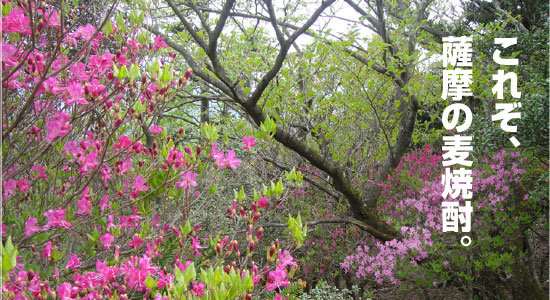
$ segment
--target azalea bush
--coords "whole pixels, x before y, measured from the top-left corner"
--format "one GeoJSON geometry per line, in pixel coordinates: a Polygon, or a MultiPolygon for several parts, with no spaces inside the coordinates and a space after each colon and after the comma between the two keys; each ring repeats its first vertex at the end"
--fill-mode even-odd
{"type": "MultiPolygon", "coordinates": [[[[116,2],[105,11],[99,25],[81,24],[69,6],[60,7],[46,2],[30,2],[3,1],[2,12],[2,101],[3,105],[2,242],[2,297],[20,299],[134,298],[177,299],[251,299],[253,294],[272,293],[273,298],[289,297],[285,291],[297,266],[290,252],[301,246],[308,229],[293,218],[288,219],[293,238],[267,242],[264,250],[258,246],[264,230],[258,223],[271,197],[278,198],[284,191],[282,180],[258,188],[259,192],[243,189],[227,192],[216,184],[247,164],[236,153],[250,153],[259,141],[253,136],[244,136],[238,149],[230,149],[218,140],[218,128],[204,123],[200,142],[191,143],[186,139],[185,128],[164,128],[158,115],[185,87],[192,73],[192,69],[176,71],[175,55],[167,50],[163,38],[154,37],[139,27],[146,16],[133,9],[128,17],[117,11],[116,2]],[[205,198],[216,196],[227,204],[227,209],[218,213],[229,227],[205,229],[196,217],[205,203],[205,198]]],[[[267,122],[257,134],[267,144],[274,132],[274,125],[267,122]]],[[[286,178],[290,188],[302,184],[301,173],[292,171],[286,178]]]]}
{"type": "MultiPolygon", "coordinates": [[[[404,157],[395,174],[388,178],[388,182],[383,185],[381,204],[378,209],[387,216],[387,221],[400,227],[404,238],[383,243],[366,238],[352,255],[348,256],[341,264],[346,272],[353,272],[358,278],[373,278],[380,284],[387,282],[401,286],[406,290],[416,287],[426,288],[438,284],[452,285],[463,288],[468,288],[477,283],[487,284],[484,280],[490,281],[491,276],[510,277],[518,263],[524,265],[521,258],[528,251],[523,248],[522,239],[514,235],[520,233],[529,238],[528,231],[547,226],[543,216],[548,207],[548,200],[538,185],[524,187],[524,182],[538,182],[547,176],[547,165],[539,165],[540,179],[526,178],[526,169],[534,167],[527,163],[527,158],[518,152],[507,152],[503,150],[489,157],[482,157],[473,173],[473,192],[472,235],[473,244],[469,247],[460,246],[461,233],[441,232],[441,221],[440,203],[445,200],[441,197],[444,187],[441,182],[442,166],[442,156],[434,152],[427,144],[423,149],[414,152],[404,157]]],[[[486,290],[488,296],[496,291],[486,290]]]]}

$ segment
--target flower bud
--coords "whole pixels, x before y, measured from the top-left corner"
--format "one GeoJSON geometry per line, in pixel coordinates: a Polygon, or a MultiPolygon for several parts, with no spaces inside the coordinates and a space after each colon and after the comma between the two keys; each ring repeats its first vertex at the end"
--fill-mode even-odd
{"type": "Polygon", "coordinates": [[[192,68],[189,68],[184,75],[184,79],[186,82],[189,78],[193,70],[192,68]]]}
{"type": "Polygon", "coordinates": [[[239,211],[240,215],[244,218],[246,215],[246,213],[243,206],[240,206],[239,211]]]}
{"type": "Polygon", "coordinates": [[[230,217],[233,217],[233,211],[230,205],[229,207],[228,205],[227,210],[227,211],[230,217]]]}
{"type": "Polygon", "coordinates": [[[251,241],[249,244],[249,255],[252,254],[253,250],[254,252],[255,245],[254,241],[251,241]]]}
{"type": "Polygon", "coordinates": [[[261,216],[261,212],[256,212],[253,217],[252,220],[252,222],[254,222],[258,220],[261,216]]]}
{"type": "Polygon", "coordinates": [[[238,245],[238,241],[234,240],[233,242],[233,246],[238,257],[239,255],[240,257],[240,253],[238,245]]]}
{"type": "Polygon", "coordinates": [[[189,147],[186,146],[185,145],[184,150],[188,155],[193,156],[193,155],[189,147]]]}
{"type": "Polygon", "coordinates": [[[257,230],[256,235],[256,241],[261,238],[262,234],[263,236],[264,231],[263,227],[261,227],[257,230]]]}

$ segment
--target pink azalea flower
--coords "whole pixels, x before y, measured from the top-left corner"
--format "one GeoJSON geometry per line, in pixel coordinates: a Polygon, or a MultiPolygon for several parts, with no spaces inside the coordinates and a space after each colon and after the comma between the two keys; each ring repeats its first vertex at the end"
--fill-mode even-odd
{"type": "Polygon", "coordinates": [[[91,202],[87,200],[93,198],[93,195],[88,195],[89,190],[89,186],[86,186],[82,193],[81,198],[81,199],[77,201],[77,207],[80,209],[75,213],[78,214],[86,214],[91,215],[90,210],[91,202]]]}
{"type": "Polygon", "coordinates": [[[284,269],[288,266],[295,267],[297,267],[297,263],[296,263],[291,255],[288,250],[284,250],[284,252],[283,253],[280,249],[277,256],[279,263],[277,266],[277,269],[284,269]]]}
{"type": "Polygon", "coordinates": [[[77,80],[71,80],[67,86],[66,91],[67,94],[69,98],[63,100],[69,105],[71,105],[76,102],[82,104],[88,104],[88,102],[83,98],[83,94],[84,90],[81,84],[76,81],[77,80]]]}
{"type": "Polygon", "coordinates": [[[60,300],[72,300],[75,299],[71,297],[72,291],[72,287],[70,283],[66,282],[63,282],[57,289],[57,296],[58,296],[60,300]]]}
{"type": "Polygon", "coordinates": [[[258,202],[258,206],[264,208],[262,207],[266,207],[268,205],[267,196],[261,196],[259,201],[258,202]]]}
{"type": "Polygon", "coordinates": [[[268,281],[267,290],[272,291],[276,289],[277,288],[283,287],[287,287],[291,284],[290,283],[286,278],[287,274],[285,270],[277,269],[273,271],[270,271],[268,276],[267,283],[268,281]]]}
{"type": "Polygon", "coordinates": [[[243,148],[244,150],[250,149],[256,145],[255,141],[255,137],[254,136],[250,136],[248,137],[243,137],[242,140],[245,145],[243,148]]]}
{"type": "Polygon", "coordinates": [[[83,199],[81,199],[77,201],[77,207],[80,209],[75,213],[78,214],[86,214],[91,215],[90,210],[91,202],[83,199]]]}
{"type": "Polygon", "coordinates": [[[182,180],[181,182],[176,182],[176,186],[183,188],[186,193],[188,188],[190,186],[197,186],[195,179],[197,175],[197,174],[191,171],[188,171],[181,176],[182,180]]]}
{"type": "Polygon", "coordinates": [[[45,248],[42,248],[41,251],[43,253],[41,253],[44,258],[48,259],[52,256],[53,252],[53,248],[51,240],[50,242],[49,240],[46,244],[45,248]]]}
{"type": "Polygon", "coordinates": [[[122,54],[117,57],[117,62],[115,63],[119,66],[125,65],[128,66],[130,65],[130,62],[127,61],[127,58],[125,54],[122,54]]]}
{"type": "MultiPolygon", "coordinates": [[[[87,82],[89,78],[89,74],[87,74],[86,70],[86,66],[83,62],[78,62],[70,66],[70,71],[73,73],[74,77],[82,82],[87,82]]],[[[82,88],[81,85],[80,88],[82,88]]],[[[81,92],[83,91],[82,89],[81,92]]]]}
{"type": "Polygon", "coordinates": [[[90,169],[96,169],[98,166],[97,157],[98,159],[98,152],[96,151],[95,151],[88,153],[89,154],[84,157],[84,160],[80,169],[80,170],[82,173],[86,172],[90,169]]]}
{"type": "Polygon", "coordinates": [[[100,208],[102,212],[106,209],[109,208],[111,208],[111,205],[109,203],[109,198],[107,194],[104,194],[102,198],[102,200],[100,204],[100,208]]]}
{"type": "Polygon", "coordinates": [[[241,160],[237,158],[235,158],[235,153],[233,150],[229,150],[227,154],[225,156],[225,162],[229,168],[234,169],[241,163],[241,160]]]}
{"type": "Polygon", "coordinates": [[[198,236],[192,237],[194,236],[190,236],[192,243],[191,247],[193,250],[194,257],[195,256],[201,256],[201,254],[199,250],[200,249],[206,248],[206,247],[201,245],[198,236]]]}
{"type": "Polygon", "coordinates": [[[138,235],[134,235],[133,239],[130,243],[126,244],[130,247],[138,247],[142,244],[144,240],[140,238],[139,237],[138,235]]]}
{"type": "Polygon", "coordinates": [[[218,164],[223,164],[224,153],[221,150],[217,149],[218,144],[216,142],[214,143],[213,143],[210,155],[218,164]]]}
{"type": "Polygon", "coordinates": [[[61,209],[57,210],[50,210],[46,211],[43,215],[47,218],[47,223],[43,228],[44,230],[48,230],[52,227],[61,228],[69,228],[73,225],[71,223],[66,221],[65,218],[66,211],[64,209],[61,209]]]}
{"type": "Polygon", "coordinates": [[[75,271],[76,273],[77,269],[76,269],[80,264],[80,260],[76,254],[72,254],[69,256],[69,260],[67,262],[66,267],[67,269],[71,269],[75,271]]]}
{"type": "Polygon", "coordinates": [[[155,45],[153,50],[158,50],[160,48],[168,48],[168,46],[165,42],[164,38],[159,36],[155,36],[154,39],[155,45]]]}
{"type": "Polygon", "coordinates": [[[193,292],[195,296],[201,297],[204,296],[204,290],[205,284],[202,282],[198,283],[194,281],[192,281],[193,288],[192,289],[193,292]]]}
{"type": "MultiPolygon", "coordinates": [[[[169,300],[169,297],[165,296],[167,297],[161,297],[163,296],[159,293],[158,292],[155,296],[154,300],[169,300]]],[[[166,285],[163,280],[164,286],[165,288],[166,286],[166,285]]],[[[161,288],[163,287],[159,286],[159,283],[157,283],[157,286],[161,287],[161,288]]]]}
{"type": "MultiPolygon", "coordinates": [[[[279,293],[276,293],[276,294],[273,300],[283,300],[279,293]]],[[[286,296],[285,300],[288,300],[289,299],[289,295],[286,295],[286,296]]]]}
{"type": "Polygon", "coordinates": [[[46,25],[47,27],[60,28],[60,22],[58,14],[56,10],[54,9],[50,9],[52,10],[46,10],[44,13],[44,20],[48,21],[47,22],[46,25]]]}
{"type": "Polygon", "coordinates": [[[89,93],[94,97],[99,97],[105,88],[105,86],[101,84],[100,84],[98,80],[94,78],[91,83],[88,83],[87,88],[89,93]]]}
{"type": "Polygon", "coordinates": [[[17,182],[13,179],[8,179],[10,180],[4,181],[2,182],[3,194],[4,198],[6,198],[15,193],[15,190],[17,182]]]}
{"type": "Polygon", "coordinates": [[[46,140],[51,142],[57,137],[62,137],[68,134],[72,128],[68,121],[70,119],[70,115],[64,112],[60,112],[55,115],[54,118],[49,121],[46,126],[46,130],[50,133],[46,136],[46,140]]]}
{"type": "Polygon", "coordinates": [[[162,132],[163,131],[163,127],[156,125],[154,125],[150,127],[150,131],[154,134],[156,135],[162,132]]]}
{"type": "Polygon", "coordinates": [[[48,178],[48,175],[44,172],[46,171],[45,167],[44,167],[40,165],[36,165],[31,168],[31,176],[30,174],[31,179],[36,178],[44,178],[42,179],[48,178]],[[36,175],[32,174],[35,173],[36,173],[36,175]]]}
{"type": "Polygon", "coordinates": [[[1,61],[6,63],[7,66],[16,66],[18,63],[16,56],[17,52],[17,48],[10,44],[1,42],[1,51],[2,49],[1,57],[1,61]]]}
{"type": "Polygon", "coordinates": [[[125,136],[123,136],[118,139],[116,144],[114,145],[113,146],[114,149],[124,149],[128,147],[132,142],[133,141],[129,138],[125,136]]]}
{"type": "Polygon", "coordinates": [[[135,190],[142,191],[146,191],[149,189],[144,183],[144,178],[138,175],[133,182],[133,187],[135,190]]]}
{"type": "Polygon", "coordinates": [[[111,245],[114,240],[114,236],[112,234],[108,233],[101,235],[100,239],[99,239],[102,244],[104,245],[104,249],[106,250],[109,250],[111,245]]]}
{"type": "Polygon", "coordinates": [[[39,232],[43,229],[39,226],[37,226],[38,220],[35,218],[29,217],[31,218],[28,218],[25,225],[26,226],[25,235],[27,236],[31,236],[33,233],[38,232],[39,232]]]}
{"type": "Polygon", "coordinates": [[[31,31],[29,24],[30,24],[30,20],[25,14],[23,10],[19,8],[14,8],[8,15],[1,20],[2,24],[2,33],[18,33],[30,35],[31,31]]]}

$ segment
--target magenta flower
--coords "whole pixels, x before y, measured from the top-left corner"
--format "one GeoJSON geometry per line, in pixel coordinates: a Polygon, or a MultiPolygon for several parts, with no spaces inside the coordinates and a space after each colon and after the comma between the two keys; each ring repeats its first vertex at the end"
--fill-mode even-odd
{"type": "Polygon", "coordinates": [[[155,135],[156,135],[162,132],[163,131],[163,127],[156,125],[154,125],[150,127],[150,131],[155,135]]]}
{"type": "Polygon", "coordinates": [[[267,196],[261,196],[259,201],[258,202],[258,206],[264,208],[262,207],[266,207],[268,205],[267,196]]]}
{"type": "Polygon", "coordinates": [[[64,209],[61,209],[57,210],[50,210],[46,211],[43,215],[47,218],[47,223],[43,228],[44,230],[48,230],[52,227],[61,228],[69,228],[73,225],[71,223],[66,221],[65,218],[66,211],[64,209]]]}
{"type": "Polygon", "coordinates": [[[111,208],[111,205],[109,203],[109,198],[107,194],[105,194],[102,196],[102,200],[100,204],[100,208],[102,212],[106,209],[109,208],[111,208]]]}
{"type": "MultiPolygon", "coordinates": [[[[85,64],[81,62],[77,62],[77,63],[70,66],[70,71],[73,73],[74,77],[82,82],[87,82],[89,78],[89,74],[87,74],[86,70],[86,66],[85,64]]],[[[70,83],[74,83],[75,82],[74,80],[70,83]]],[[[80,88],[82,88],[81,85],[80,88]]]]}
{"type": "Polygon", "coordinates": [[[24,193],[32,186],[28,183],[27,182],[27,178],[22,178],[21,180],[17,182],[17,187],[22,191],[20,192],[24,193]]]}
{"type": "Polygon", "coordinates": [[[75,80],[71,80],[67,86],[66,91],[67,95],[69,98],[63,100],[68,104],[66,105],[71,105],[76,102],[82,104],[88,104],[88,102],[83,98],[83,94],[84,90],[81,84],[79,83],[75,80]]]}
{"type": "Polygon", "coordinates": [[[194,281],[192,281],[193,288],[192,289],[192,290],[196,297],[197,296],[199,297],[204,296],[204,290],[205,284],[202,282],[198,283],[194,281]]]}
{"type": "MultiPolygon", "coordinates": [[[[154,300],[169,300],[169,297],[168,296],[164,297],[161,297],[163,296],[159,293],[158,292],[155,296],[154,300]]],[[[165,287],[166,285],[163,280],[164,286],[165,287]]],[[[157,285],[158,286],[160,287],[158,282],[157,285]]],[[[161,274],[163,274],[162,272],[161,274]]]]}
{"type": "Polygon", "coordinates": [[[195,180],[197,174],[191,171],[188,171],[181,176],[182,180],[181,182],[176,182],[176,186],[183,188],[186,193],[188,188],[190,186],[197,186],[197,182],[195,180]]]}
{"type": "Polygon", "coordinates": [[[33,233],[41,231],[43,229],[39,226],[37,226],[38,220],[35,218],[30,217],[30,218],[27,219],[25,226],[26,226],[25,235],[27,236],[31,236],[33,233]]]}
{"type": "Polygon", "coordinates": [[[229,150],[227,154],[225,156],[225,161],[226,165],[232,169],[235,169],[241,162],[241,160],[237,158],[235,158],[235,153],[233,150],[229,150]]]}
{"type": "Polygon", "coordinates": [[[133,171],[132,165],[133,159],[129,157],[127,157],[121,165],[120,170],[119,168],[119,172],[120,174],[124,174],[128,171],[131,170],[133,171]]]}
{"type": "Polygon", "coordinates": [[[243,137],[242,140],[245,145],[243,148],[244,150],[250,149],[256,145],[255,141],[255,137],[254,136],[250,136],[248,137],[243,137]]]}
{"type": "Polygon", "coordinates": [[[98,152],[96,151],[94,151],[89,153],[85,156],[81,166],[80,170],[82,173],[86,172],[90,169],[96,169],[98,166],[97,157],[98,159],[98,152]]]}
{"type": "Polygon", "coordinates": [[[16,66],[18,63],[16,56],[17,52],[17,48],[10,44],[1,42],[1,47],[2,53],[0,54],[1,56],[1,61],[6,63],[7,66],[16,66]]]}
{"type": "Polygon", "coordinates": [[[221,167],[225,167],[225,165],[223,161],[224,157],[224,153],[221,150],[217,149],[218,144],[216,142],[214,143],[213,143],[210,155],[218,164],[221,167]]]}
{"type": "Polygon", "coordinates": [[[76,254],[72,254],[69,256],[69,260],[67,262],[66,267],[67,269],[71,269],[75,271],[76,273],[77,269],[76,269],[80,264],[80,260],[76,254]]]}
{"type": "MultiPolygon", "coordinates": [[[[276,294],[273,300],[283,300],[283,299],[279,293],[276,293],[276,294]]],[[[286,295],[286,296],[285,300],[288,300],[289,299],[289,295],[286,295]]]]}
{"type": "Polygon", "coordinates": [[[52,256],[53,250],[52,242],[50,241],[48,241],[45,246],[45,248],[42,248],[41,251],[43,253],[41,253],[44,258],[48,259],[52,256]]]}
{"type": "Polygon", "coordinates": [[[145,182],[143,177],[138,175],[134,180],[133,183],[133,188],[138,191],[147,191],[149,188],[143,183],[145,182]]]}
{"type": "Polygon", "coordinates": [[[268,281],[267,290],[272,291],[276,289],[277,288],[283,287],[287,287],[291,284],[290,283],[286,278],[287,274],[285,270],[277,269],[273,271],[270,271],[268,276],[267,283],[268,281]]]}
{"type": "Polygon", "coordinates": [[[113,146],[114,149],[124,149],[128,147],[132,142],[133,141],[129,138],[125,136],[123,136],[118,139],[116,144],[114,145],[113,146]]]}
{"type": "Polygon", "coordinates": [[[106,233],[101,236],[99,240],[104,245],[104,249],[107,250],[109,250],[111,245],[114,240],[114,236],[112,234],[108,233],[106,233]]]}
{"type": "Polygon", "coordinates": [[[160,48],[168,48],[168,46],[165,42],[164,37],[156,36],[155,35],[154,40],[155,44],[153,50],[158,50],[160,48]]]}
{"type": "Polygon", "coordinates": [[[90,210],[91,202],[87,200],[93,198],[93,195],[89,195],[89,186],[86,186],[81,195],[81,199],[77,202],[77,207],[80,209],[75,213],[78,214],[86,214],[91,215],[90,210]]]}
{"type": "Polygon", "coordinates": [[[206,247],[201,245],[198,236],[192,237],[194,236],[190,236],[192,243],[191,247],[193,250],[193,252],[194,256],[198,257],[202,255],[201,254],[199,250],[200,249],[206,248],[206,247]]]}
{"type": "Polygon", "coordinates": [[[66,282],[63,282],[57,289],[57,296],[62,300],[72,300],[75,299],[71,297],[72,291],[72,287],[70,283],[66,282]]]}
{"type": "Polygon", "coordinates": [[[8,179],[10,180],[4,181],[3,180],[2,185],[4,198],[6,198],[10,195],[15,193],[15,190],[17,182],[13,179],[8,179]]]}
{"type": "Polygon", "coordinates": [[[297,267],[297,263],[296,263],[291,255],[288,250],[284,250],[282,253],[280,249],[277,256],[279,263],[277,266],[277,269],[284,269],[288,266],[295,267],[297,267]]]}
{"type": "Polygon", "coordinates": [[[46,10],[44,13],[44,20],[48,21],[47,22],[45,26],[56,28],[60,28],[60,23],[59,16],[56,10],[54,9],[50,9],[52,10],[46,10]]]}
{"type": "Polygon", "coordinates": [[[48,175],[44,172],[46,171],[45,167],[44,167],[40,165],[36,165],[31,168],[31,176],[30,174],[31,179],[36,177],[46,179],[44,178],[48,178],[48,175]],[[36,173],[36,175],[32,174],[35,173],[36,173]]]}
{"type": "Polygon", "coordinates": [[[100,84],[98,80],[94,78],[91,83],[88,83],[87,88],[89,93],[94,97],[99,97],[105,88],[105,86],[101,84],[100,84]]]}
{"type": "Polygon", "coordinates": [[[77,207],[79,208],[76,214],[86,214],[91,215],[90,210],[91,202],[87,200],[81,199],[77,201],[77,207]]]}
{"type": "Polygon", "coordinates": [[[8,15],[1,20],[2,24],[2,33],[18,33],[30,35],[31,31],[30,26],[29,27],[30,22],[29,18],[25,15],[23,10],[19,8],[14,8],[8,15]]]}
{"type": "Polygon", "coordinates": [[[139,237],[138,235],[134,235],[133,239],[130,243],[126,244],[130,247],[138,247],[142,244],[144,240],[140,238],[139,237]]]}
{"type": "Polygon", "coordinates": [[[70,119],[70,115],[64,112],[60,112],[55,115],[53,121],[51,118],[46,126],[46,130],[50,133],[46,136],[46,140],[51,142],[57,137],[62,137],[68,134],[68,133],[72,128],[68,121],[70,119]]]}

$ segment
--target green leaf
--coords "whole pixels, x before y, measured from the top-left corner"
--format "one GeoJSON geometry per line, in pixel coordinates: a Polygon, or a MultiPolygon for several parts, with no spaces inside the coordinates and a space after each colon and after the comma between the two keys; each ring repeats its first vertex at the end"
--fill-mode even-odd
{"type": "Polygon", "coordinates": [[[152,290],[156,287],[157,283],[151,276],[150,274],[146,277],[145,286],[151,290],[152,290]]]}
{"type": "Polygon", "coordinates": [[[190,223],[189,220],[187,220],[183,228],[182,233],[185,236],[189,234],[191,232],[192,228],[190,223]]]}
{"type": "Polygon", "coordinates": [[[160,79],[163,83],[165,83],[171,80],[173,76],[172,77],[172,72],[168,67],[168,65],[165,65],[161,76],[160,79]]]}
{"type": "Polygon", "coordinates": [[[111,20],[108,20],[105,25],[102,29],[103,34],[105,34],[107,36],[113,32],[114,30],[111,20]]]}
{"type": "Polygon", "coordinates": [[[118,74],[118,76],[115,76],[120,79],[124,79],[124,78],[128,77],[128,73],[127,69],[125,65],[122,65],[122,66],[118,74]]]}

